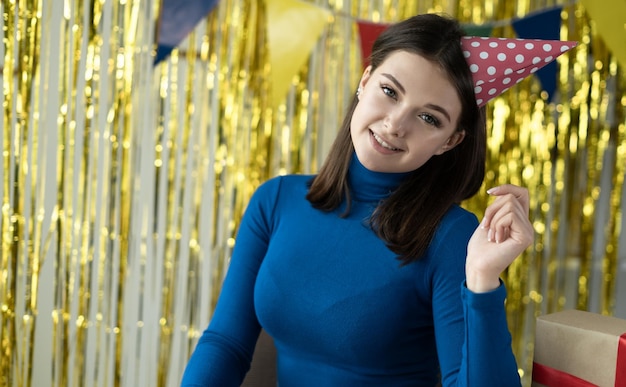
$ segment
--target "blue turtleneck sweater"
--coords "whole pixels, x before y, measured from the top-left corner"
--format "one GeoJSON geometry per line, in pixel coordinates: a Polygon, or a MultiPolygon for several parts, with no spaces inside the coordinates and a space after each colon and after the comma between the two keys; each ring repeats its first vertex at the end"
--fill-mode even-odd
{"type": "Polygon", "coordinates": [[[350,215],[344,219],[338,216],[341,211],[327,213],[314,209],[305,197],[311,176],[282,176],[267,181],[253,195],[241,223],[229,268],[212,321],[200,339],[186,369],[182,386],[240,386],[248,367],[261,326],[273,337],[278,353],[278,375],[280,387],[298,387],[435,386],[440,378],[443,386],[507,387],[520,385],[504,308],[505,290],[503,285],[491,293],[473,294],[464,285],[467,243],[478,223],[474,215],[457,206],[452,207],[443,219],[425,256],[418,261],[404,266],[368,226],[367,219],[379,201],[388,196],[406,175],[370,172],[354,157],[348,174],[353,201],[350,215]]]}

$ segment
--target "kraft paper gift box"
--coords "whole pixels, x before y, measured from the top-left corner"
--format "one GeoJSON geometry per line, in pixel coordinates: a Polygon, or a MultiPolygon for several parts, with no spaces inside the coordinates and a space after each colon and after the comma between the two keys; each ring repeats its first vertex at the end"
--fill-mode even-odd
{"type": "Polygon", "coordinates": [[[542,316],[537,319],[533,365],[532,387],[587,387],[591,386],[610,387],[626,387],[626,320],[578,310],[568,310],[542,316]]]}

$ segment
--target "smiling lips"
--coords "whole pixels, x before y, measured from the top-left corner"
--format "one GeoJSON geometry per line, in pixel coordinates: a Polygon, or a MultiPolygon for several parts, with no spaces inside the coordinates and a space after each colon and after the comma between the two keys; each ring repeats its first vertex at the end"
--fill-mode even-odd
{"type": "Polygon", "coordinates": [[[386,150],[394,152],[398,152],[403,150],[402,149],[396,148],[391,145],[385,141],[379,136],[377,134],[370,130],[372,137],[375,141],[375,143],[376,143],[386,150]]]}

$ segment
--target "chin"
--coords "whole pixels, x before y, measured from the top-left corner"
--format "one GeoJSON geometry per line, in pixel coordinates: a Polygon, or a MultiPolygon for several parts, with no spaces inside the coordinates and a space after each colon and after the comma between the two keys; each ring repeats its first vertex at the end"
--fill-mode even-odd
{"type": "Polygon", "coordinates": [[[392,167],[373,162],[362,162],[363,165],[369,170],[374,172],[387,173],[398,173],[402,172],[402,171],[392,167]]]}

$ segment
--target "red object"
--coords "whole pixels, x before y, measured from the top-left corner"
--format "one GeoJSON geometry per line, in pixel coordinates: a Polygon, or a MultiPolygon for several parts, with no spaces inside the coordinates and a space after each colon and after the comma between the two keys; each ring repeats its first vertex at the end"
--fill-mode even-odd
{"type": "Polygon", "coordinates": [[[357,21],[357,24],[359,32],[361,52],[363,68],[367,67],[373,44],[377,38],[390,24],[386,24],[376,23],[365,21],[357,21]]]}
{"type": "MultiPolygon", "coordinates": [[[[532,377],[533,381],[549,387],[559,387],[563,386],[572,387],[596,387],[598,386],[565,372],[534,362],[533,365],[532,377]]],[[[626,332],[619,339],[616,366],[615,387],[626,387],[626,332]]]]}
{"type": "Polygon", "coordinates": [[[537,363],[533,363],[532,377],[533,381],[549,387],[559,387],[563,386],[572,387],[596,387],[598,386],[582,379],[562,371],[537,363]]]}
{"type": "Polygon", "coordinates": [[[618,350],[616,366],[616,376],[615,387],[622,387],[626,386],[626,332],[620,336],[618,346],[618,350]]]}
{"type": "Polygon", "coordinates": [[[477,104],[482,107],[490,100],[503,93],[513,86],[554,60],[560,55],[576,46],[577,42],[553,40],[499,38],[481,37],[463,37],[461,41],[464,54],[473,76],[477,104]]]}

